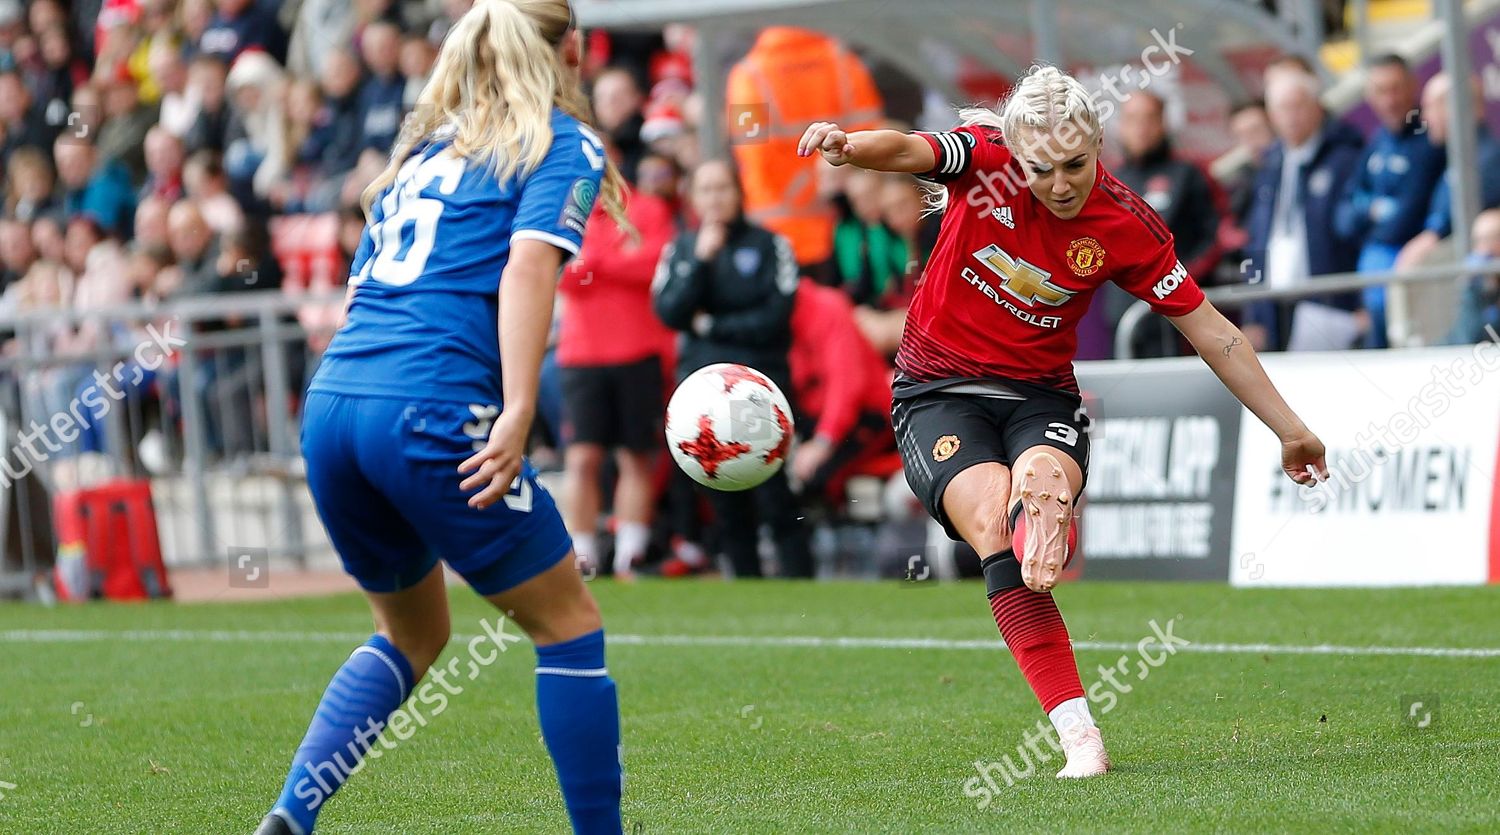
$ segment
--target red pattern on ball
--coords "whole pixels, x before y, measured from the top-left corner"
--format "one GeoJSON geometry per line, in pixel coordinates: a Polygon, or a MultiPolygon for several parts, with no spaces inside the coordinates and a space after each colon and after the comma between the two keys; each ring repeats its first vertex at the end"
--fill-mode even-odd
{"type": "Polygon", "coordinates": [[[751,451],[752,447],[748,444],[737,442],[725,443],[718,439],[713,428],[711,415],[700,415],[698,422],[698,436],[690,441],[679,442],[678,449],[698,462],[708,478],[715,478],[719,465],[751,451]]]}

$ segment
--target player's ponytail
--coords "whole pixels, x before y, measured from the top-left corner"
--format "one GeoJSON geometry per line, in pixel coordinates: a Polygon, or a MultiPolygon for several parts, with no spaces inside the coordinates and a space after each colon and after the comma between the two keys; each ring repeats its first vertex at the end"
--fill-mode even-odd
{"type": "MultiPolygon", "coordinates": [[[[363,202],[367,214],[378,195],[393,183],[401,166],[420,143],[440,127],[451,124],[455,127],[454,151],[469,159],[489,165],[497,178],[503,180],[532,171],[542,163],[552,144],[551,113],[554,105],[585,124],[590,120],[589,108],[574,71],[561,60],[559,50],[574,24],[568,0],[477,0],[447,34],[430,79],[402,127],[386,170],[364,191],[363,202]]],[[[624,216],[623,180],[615,166],[607,161],[600,195],[604,209],[621,227],[629,228],[624,216]]]]}

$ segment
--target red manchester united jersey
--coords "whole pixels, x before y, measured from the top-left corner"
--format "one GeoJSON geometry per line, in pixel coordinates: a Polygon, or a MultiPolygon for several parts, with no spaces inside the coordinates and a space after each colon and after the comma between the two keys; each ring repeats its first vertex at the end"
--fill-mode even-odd
{"type": "Polygon", "coordinates": [[[1177,258],[1172,237],[1161,219],[1143,200],[1100,167],[1096,184],[1077,217],[1060,220],[1028,190],[1020,163],[1006,147],[998,129],[976,126],[922,136],[932,144],[938,162],[925,178],[942,184],[948,191],[948,203],[937,242],[911,304],[896,363],[906,383],[920,383],[950,379],[1013,380],[1077,392],[1072,363],[1077,347],[1076,327],[1100,284],[1111,280],[1167,317],[1189,314],[1205,300],[1202,291],[1177,258]]]}

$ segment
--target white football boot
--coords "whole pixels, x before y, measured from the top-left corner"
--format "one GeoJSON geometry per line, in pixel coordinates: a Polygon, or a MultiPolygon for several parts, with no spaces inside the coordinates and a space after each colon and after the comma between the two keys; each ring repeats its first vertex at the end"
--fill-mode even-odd
{"type": "Polygon", "coordinates": [[[1088,726],[1069,734],[1060,740],[1063,749],[1068,758],[1068,763],[1058,773],[1058,778],[1074,778],[1099,777],[1110,770],[1110,756],[1104,748],[1104,739],[1097,727],[1088,726]]]}
{"type": "Polygon", "coordinates": [[[1093,726],[1077,726],[1061,736],[1059,740],[1066,755],[1066,764],[1057,774],[1057,778],[1086,778],[1104,775],[1110,770],[1111,764],[1107,753],[1103,745],[1100,730],[1093,726]]]}

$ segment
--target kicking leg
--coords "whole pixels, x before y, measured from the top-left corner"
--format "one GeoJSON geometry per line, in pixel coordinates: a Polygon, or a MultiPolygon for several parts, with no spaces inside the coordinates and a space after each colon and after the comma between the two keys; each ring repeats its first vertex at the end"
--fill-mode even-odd
{"type": "Polygon", "coordinates": [[[1032,591],[1022,580],[1022,567],[1012,549],[1014,511],[1007,512],[1012,486],[1012,474],[1004,465],[992,462],[974,465],[954,476],[942,495],[943,508],[958,533],[981,554],[989,554],[982,560],[993,618],[1022,673],[1056,729],[1069,761],[1058,777],[1081,777],[1102,774],[1110,767],[1101,738],[1089,712],[1068,632],[1050,592],[1032,591]]]}

